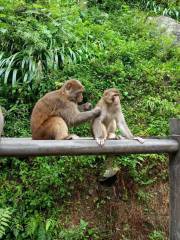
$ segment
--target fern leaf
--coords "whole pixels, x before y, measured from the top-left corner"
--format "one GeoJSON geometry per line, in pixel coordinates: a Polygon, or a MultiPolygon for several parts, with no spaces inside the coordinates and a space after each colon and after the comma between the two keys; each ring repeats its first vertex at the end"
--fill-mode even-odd
{"type": "Polygon", "coordinates": [[[11,219],[12,211],[8,208],[0,208],[0,238],[1,240],[4,235],[6,230],[6,229],[9,225],[10,219],[11,219]]]}

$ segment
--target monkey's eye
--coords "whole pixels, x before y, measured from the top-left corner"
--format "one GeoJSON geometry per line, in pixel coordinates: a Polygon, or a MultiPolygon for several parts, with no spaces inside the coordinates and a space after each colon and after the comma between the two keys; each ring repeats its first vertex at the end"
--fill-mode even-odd
{"type": "Polygon", "coordinates": [[[116,97],[119,97],[119,94],[114,94],[113,97],[114,100],[116,97]]]}
{"type": "Polygon", "coordinates": [[[78,92],[77,95],[77,96],[81,96],[82,94],[82,92],[78,92]]]}
{"type": "Polygon", "coordinates": [[[82,91],[76,91],[76,94],[82,94],[84,92],[82,91]]]}

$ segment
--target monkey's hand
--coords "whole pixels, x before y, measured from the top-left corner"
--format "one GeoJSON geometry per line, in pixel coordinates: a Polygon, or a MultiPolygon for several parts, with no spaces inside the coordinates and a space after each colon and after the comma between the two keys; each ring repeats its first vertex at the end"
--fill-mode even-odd
{"type": "Polygon", "coordinates": [[[139,141],[142,145],[144,143],[144,139],[143,139],[140,137],[136,137],[132,136],[134,137],[129,137],[129,138],[119,135],[118,134],[117,139],[122,139],[120,140],[127,139],[135,140],[139,141]]]}
{"type": "Polygon", "coordinates": [[[143,139],[140,137],[133,137],[133,140],[137,140],[138,141],[142,144],[144,143],[144,139],[143,139]]]}
{"type": "Polygon", "coordinates": [[[92,109],[92,104],[88,102],[84,104],[84,111],[87,111],[92,109]]]}
{"type": "Polygon", "coordinates": [[[101,108],[100,107],[96,107],[92,110],[93,112],[95,117],[98,117],[101,113],[101,108]]]}
{"type": "Polygon", "coordinates": [[[102,146],[100,147],[104,146],[105,142],[106,139],[104,138],[95,138],[95,139],[99,146],[102,146]]]}
{"type": "Polygon", "coordinates": [[[66,139],[67,140],[72,140],[79,139],[79,136],[75,134],[71,134],[67,136],[66,139]]]}
{"type": "Polygon", "coordinates": [[[92,104],[88,102],[85,103],[80,105],[78,105],[79,110],[82,111],[88,111],[92,109],[92,104]]]}

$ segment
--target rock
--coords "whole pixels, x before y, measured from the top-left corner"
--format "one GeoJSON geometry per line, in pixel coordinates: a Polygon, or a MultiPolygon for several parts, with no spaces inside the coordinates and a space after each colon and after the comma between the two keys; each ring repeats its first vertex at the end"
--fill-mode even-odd
{"type": "Polygon", "coordinates": [[[107,179],[108,178],[110,178],[117,174],[118,171],[119,173],[120,168],[118,167],[114,167],[112,168],[106,169],[103,175],[103,177],[107,179]]]}
{"type": "Polygon", "coordinates": [[[148,21],[153,22],[155,22],[156,23],[158,28],[160,31],[170,35],[172,34],[177,37],[176,38],[176,39],[174,43],[176,44],[180,44],[180,23],[179,23],[175,20],[169,17],[164,16],[160,16],[158,17],[148,17],[148,21]]]}
{"type": "Polygon", "coordinates": [[[109,167],[100,175],[98,181],[99,179],[99,182],[103,184],[103,183],[108,186],[111,186],[116,181],[117,177],[116,174],[117,176],[117,174],[120,170],[120,168],[116,166],[114,167],[109,167]]]}

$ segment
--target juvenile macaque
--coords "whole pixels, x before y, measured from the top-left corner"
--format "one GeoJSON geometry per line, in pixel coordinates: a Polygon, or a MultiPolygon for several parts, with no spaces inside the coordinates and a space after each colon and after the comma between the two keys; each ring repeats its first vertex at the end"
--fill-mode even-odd
{"type": "Polygon", "coordinates": [[[1,110],[1,106],[0,108],[0,138],[1,136],[3,131],[4,123],[4,118],[1,110]]]}
{"type": "Polygon", "coordinates": [[[121,109],[120,98],[118,90],[115,88],[111,88],[106,90],[105,89],[103,96],[97,104],[96,107],[99,107],[101,110],[101,114],[93,120],[92,126],[93,134],[96,140],[99,145],[104,145],[106,139],[116,139],[120,138],[121,139],[125,138],[130,139],[135,139],[142,143],[143,143],[143,139],[142,139],[138,137],[134,137],[127,125],[123,114],[121,109]],[[116,137],[116,133],[115,133],[118,128],[120,131],[120,135],[116,137]]]}
{"type": "Polygon", "coordinates": [[[78,108],[78,103],[82,102],[83,98],[83,94],[84,88],[82,84],[77,80],[72,79],[65,82],[62,87],[58,90],[54,91],[48,93],[44,96],[36,103],[31,116],[31,121],[32,139],[40,139],[44,140],[49,139],[53,139],[57,140],[62,139],[72,139],[78,137],[75,135],[69,135],[68,127],[83,123],[92,119],[100,114],[101,110],[97,107],[90,111],[80,112],[78,108]]]}

